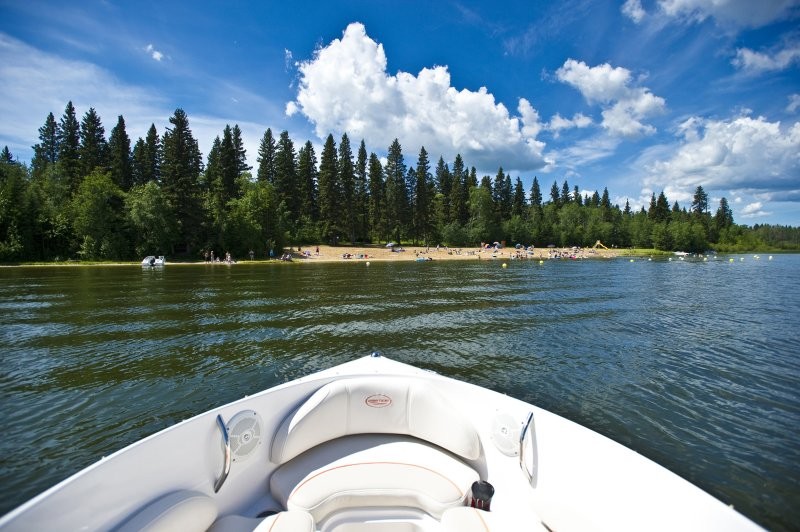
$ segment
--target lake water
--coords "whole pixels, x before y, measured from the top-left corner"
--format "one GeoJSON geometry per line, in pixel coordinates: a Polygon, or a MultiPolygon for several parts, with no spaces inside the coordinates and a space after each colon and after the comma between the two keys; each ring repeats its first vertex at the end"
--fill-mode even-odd
{"type": "Polygon", "coordinates": [[[552,411],[591,428],[664,465],[770,529],[793,529],[800,517],[800,255],[776,255],[773,260],[745,255],[702,261],[628,260],[510,262],[505,270],[499,261],[404,263],[173,265],[154,271],[133,267],[68,267],[0,268],[0,401],[3,435],[0,441],[0,514],[71,474],[133,441],[195,414],[293,378],[379,350],[389,357],[504,392],[552,411]]]}

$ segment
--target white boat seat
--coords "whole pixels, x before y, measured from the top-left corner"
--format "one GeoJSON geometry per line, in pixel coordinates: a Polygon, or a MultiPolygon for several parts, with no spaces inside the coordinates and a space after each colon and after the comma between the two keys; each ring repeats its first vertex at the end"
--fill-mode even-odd
{"type": "Polygon", "coordinates": [[[389,507],[409,507],[419,509],[438,519],[449,508],[465,504],[470,485],[480,477],[474,469],[453,455],[435,446],[406,436],[372,435],[357,435],[334,440],[310,450],[279,467],[270,478],[270,489],[274,498],[290,510],[302,510],[310,513],[318,524],[334,512],[343,509],[389,507]]]}
{"type": "Polygon", "coordinates": [[[183,532],[204,531],[208,529],[217,517],[218,511],[216,504],[212,498],[196,491],[182,490],[167,494],[146,505],[115,530],[119,532],[135,532],[139,531],[158,532],[183,532]]]}
{"type": "Polygon", "coordinates": [[[207,532],[314,532],[316,529],[313,517],[309,513],[301,511],[283,511],[264,518],[253,518],[237,515],[230,515],[219,518],[207,532]]]}
{"type": "Polygon", "coordinates": [[[338,379],[324,385],[284,419],[272,442],[270,458],[273,463],[281,464],[322,443],[348,435],[374,433],[409,435],[432,443],[468,460],[477,460],[481,454],[480,440],[473,424],[462,415],[431,385],[410,377],[376,376],[338,379]]]}
{"type": "Polygon", "coordinates": [[[441,521],[441,529],[445,532],[489,532],[500,529],[491,526],[492,520],[492,514],[475,508],[463,506],[462,507],[452,508],[444,512],[441,521]]]}

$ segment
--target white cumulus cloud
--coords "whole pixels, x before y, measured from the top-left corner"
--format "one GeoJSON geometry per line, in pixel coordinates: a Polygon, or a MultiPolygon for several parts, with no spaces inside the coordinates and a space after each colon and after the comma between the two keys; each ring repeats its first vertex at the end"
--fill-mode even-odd
{"type": "Polygon", "coordinates": [[[476,91],[453,88],[448,68],[444,66],[425,67],[416,75],[401,71],[394,75],[387,73],[387,58],[383,46],[368,36],[362,23],[352,23],[345,30],[342,37],[317,50],[312,59],[298,63],[299,83],[296,99],[285,106],[287,115],[301,113],[314,124],[316,134],[321,138],[346,132],[353,138],[363,138],[370,145],[382,150],[398,137],[411,159],[421,145],[436,159],[440,155],[450,159],[460,152],[467,163],[482,168],[491,168],[498,165],[517,170],[530,170],[544,167],[547,163],[543,155],[544,143],[535,138],[542,128],[538,113],[528,101],[521,98],[518,103],[517,116],[513,114],[484,87],[476,91]]]}
{"type": "Polygon", "coordinates": [[[796,189],[800,180],[800,121],[790,127],[782,128],[780,122],[770,122],[762,117],[742,116],[727,120],[715,120],[692,117],[679,126],[678,132],[682,139],[670,156],[653,161],[646,165],[648,176],[644,182],[645,186],[657,188],[663,187],[665,183],[677,190],[690,191],[698,185],[711,189],[734,190],[768,193],[783,190],[796,189]]]}
{"type": "Polygon", "coordinates": [[[742,208],[739,213],[742,217],[747,218],[751,218],[769,216],[771,213],[764,211],[764,206],[762,202],[758,201],[749,204],[742,208]]]}
{"type": "Polygon", "coordinates": [[[581,61],[569,59],[556,72],[557,79],[574,87],[580,91],[588,103],[599,104],[603,107],[601,125],[612,134],[625,137],[635,137],[654,133],[656,128],[642,121],[646,118],[662,113],[665,108],[665,100],[653,94],[648,88],[634,86],[630,71],[621,67],[613,67],[607,63],[592,67],[581,61]]]}

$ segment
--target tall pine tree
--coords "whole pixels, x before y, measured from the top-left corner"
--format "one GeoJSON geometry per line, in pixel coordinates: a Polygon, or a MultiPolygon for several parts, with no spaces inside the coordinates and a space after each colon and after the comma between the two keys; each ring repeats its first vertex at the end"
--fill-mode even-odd
{"type": "Polygon", "coordinates": [[[199,179],[202,168],[202,156],[197,142],[194,138],[189,126],[189,121],[185,112],[179,108],[169,120],[172,127],[166,130],[163,141],[163,161],[161,170],[162,188],[171,206],[178,225],[177,242],[181,249],[190,254],[199,237],[197,229],[201,224],[202,218],[199,179]]]}
{"type": "Polygon", "coordinates": [[[120,189],[126,192],[132,188],[133,184],[133,177],[130,140],[127,133],[124,119],[122,115],[119,115],[117,124],[111,131],[108,144],[108,165],[112,180],[120,189]]]}
{"type": "Polygon", "coordinates": [[[76,117],[75,109],[71,101],[69,101],[60,122],[58,144],[58,159],[61,174],[71,194],[76,193],[80,184],[82,178],[81,171],[81,164],[79,156],[80,138],[80,126],[76,117]]]}

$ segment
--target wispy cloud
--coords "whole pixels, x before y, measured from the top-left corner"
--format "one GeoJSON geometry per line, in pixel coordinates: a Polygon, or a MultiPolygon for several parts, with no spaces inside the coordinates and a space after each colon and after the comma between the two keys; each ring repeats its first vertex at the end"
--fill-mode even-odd
{"type": "Polygon", "coordinates": [[[738,68],[748,73],[759,74],[767,72],[784,70],[797,63],[800,63],[800,43],[794,42],[778,49],[765,52],[756,51],[746,48],[737,48],[736,57],[732,60],[732,64],[738,68]]]}
{"type": "Polygon", "coordinates": [[[689,22],[701,22],[712,17],[720,27],[732,30],[738,30],[744,28],[758,28],[784,18],[796,16],[798,12],[798,5],[797,0],[783,0],[761,1],[752,0],[736,1],[704,0],[659,0],[658,4],[662,13],[669,17],[689,22]]]}
{"type": "Polygon", "coordinates": [[[789,96],[789,103],[786,108],[786,111],[790,113],[795,113],[800,107],[800,94],[794,93],[789,96]]]}
{"type": "Polygon", "coordinates": [[[633,21],[638,24],[644,19],[646,13],[641,4],[641,0],[626,0],[621,9],[622,13],[633,21]]]}

